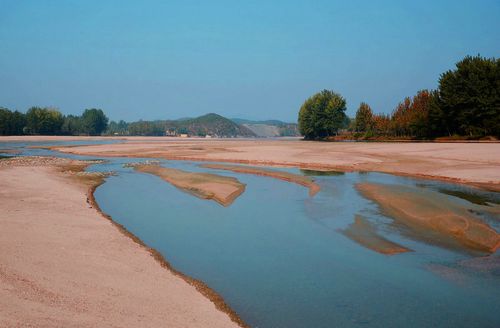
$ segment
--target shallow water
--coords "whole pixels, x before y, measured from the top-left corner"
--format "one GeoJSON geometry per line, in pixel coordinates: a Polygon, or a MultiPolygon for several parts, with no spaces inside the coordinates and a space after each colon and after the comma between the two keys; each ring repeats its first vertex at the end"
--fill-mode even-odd
{"type": "MultiPolygon", "coordinates": [[[[303,173],[314,177],[322,189],[315,197],[309,197],[307,188],[276,179],[201,168],[195,162],[161,161],[162,165],[192,171],[209,172],[235,177],[247,185],[246,191],[227,209],[212,201],[202,200],[181,191],[155,176],[135,172],[122,164],[140,160],[117,158],[106,163],[92,166],[88,170],[116,171],[117,175],[109,177],[106,182],[96,190],[95,197],[103,211],[107,213],[150,246],[160,251],[173,266],[187,275],[202,280],[224,297],[227,302],[251,327],[500,327],[500,272],[461,265],[462,261],[485,255],[457,249],[443,248],[413,237],[380,213],[377,205],[361,196],[353,186],[359,182],[386,183],[433,190],[456,190],[456,185],[412,179],[377,173],[316,175],[313,171],[303,173]],[[359,245],[339,232],[352,224],[357,213],[375,223],[383,236],[414,251],[392,256],[382,255],[359,245]]],[[[498,194],[481,192],[460,185],[460,191],[490,200],[498,200],[498,194]]],[[[444,192],[445,197],[480,211],[482,207],[462,197],[444,192]]],[[[49,155],[51,151],[20,148],[26,154],[49,155]]],[[[485,221],[498,222],[499,218],[491,213],[485,214],[485,221]]],[[[301,170],[287,169],[286,171],[301,174],[301,170]]]]}

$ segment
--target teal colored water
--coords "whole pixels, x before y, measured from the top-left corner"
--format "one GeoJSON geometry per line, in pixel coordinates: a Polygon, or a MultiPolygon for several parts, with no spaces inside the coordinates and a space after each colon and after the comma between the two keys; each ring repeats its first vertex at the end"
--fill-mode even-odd
{"type": "MultiPolygon", "coordinates": [[[[287,171],[314,177],[322,189],[315,197],[308,197],[308,190],[300,186],[275,179],[200,168],[195,162],[162,161],[162,165],[192,171],[201,171],[236,177],[247,186],[246,191],[230,206],[225,208],[214,202],[200,199],[181,191],[155,176],[135,172],[122,164],[139,160],[116,158],[107,163],[92,166],[88,170],[117,171],[94,194],[102,210],[150,246],[160,251],[173,266],[187,275],[202,280],[221,295],[232,308],[252,327],[500,327],[500,268],[497,261],[486,265],[461,265],[481,258],[485,255],[440,247],[409,235],[398,227],[390,224],[393,220],[382,215],[376,204],[362,197],[353,186],[359,182],[374,182],[400,185],[437,191],[456,202],[477,209],[478,203],[494,204],[499,198],[498,194],[477,191],[466,187],[373,173],[364,174],[354,173],[318,175],[293,169],[287,171]],[[381,255],[363,247],[338,232],[353,222],[355,214],[360,214],[377,224],[380,234],[415,251],[392,256],[381,255]]],[[[484,220],[498,230],[499,218],[493,214],[484,214],[484,220]]],[[[54,154],[48,150],[40,154],[54,154]]],[[[33,152],[25,149],[24,154],[33,152]]]]}

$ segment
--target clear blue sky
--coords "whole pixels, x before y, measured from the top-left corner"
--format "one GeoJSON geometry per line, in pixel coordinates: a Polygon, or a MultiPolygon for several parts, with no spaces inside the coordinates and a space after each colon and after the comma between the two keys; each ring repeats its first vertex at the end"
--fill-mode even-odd
{"type": "Polygon", "coordinates": [[[332,89],[342,94],[348,101],[348,114],[352,116],[361,101],[368,102],[376,112],[390,112],[404,97],[424,88],[436,88],[439,75],[467,54],[500,57],[500,1],[304,1],[88,1],[41,1],[0,0],[0,106],[23,111],[32,105],[57,107],[64,113],[78,114],[85,108],[100,107],[114,120],[160,119],[195,116],[214,111],[228,117],[296,121],[298,108],[307,97],[322,89],[332,89]]]}

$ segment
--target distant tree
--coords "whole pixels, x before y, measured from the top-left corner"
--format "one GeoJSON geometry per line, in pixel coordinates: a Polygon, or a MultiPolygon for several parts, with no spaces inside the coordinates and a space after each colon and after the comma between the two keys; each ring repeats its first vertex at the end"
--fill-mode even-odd
{"type": "Polygon", "coordinates": [[[99,135],[105,131],[108,123],[108,119],[104,113],[101,109],[96,109],[86,109],[83,113],[81,117],[81,128],[83,133],[90,135],[99,135]]]}
{"type": "Polygon", "coordinates": [[[407,97],[402,101],[392,113],[391,122],[392,134],[398,136],[413,137],[422,138],[430,135],[430,125],[429,116],[432,97],[430,92],[427,90],[421,90],[413,98],[407,97]]]}
{"type": "Polygon", "coordinates": [[[373,114],[370,106],[362,101],[356,113],[355,122],[355,130],[358,132],[364,132],[371,131],[373,127],[373,114]]]}
{"type": "Polygon", "coordinates": [[[0,108],[0,135],[19,135],[23,134],[23,129],[26,124],[26,119],[25,114],[15,111],[13,112],[5,108],[0,108]]]}
{"type": "Polygon", "coordinates": [[[434,123],[439,122],[445,125],[444,129],[450,134],[457,134],[473,136],[486,135],[500,136],[500,59],[491,58],[491,59],[484,58],[478,55],[474,57],[468,56],[456,64],[456,69],[448,71],[441,75],[439,82],[439,89],[437,107],[433,105],[433,112],[431,116],[434,123]]]}
{"type": "Polygon", "coordinates": [[[120,122],[111,121],[108,125],[106,132],[106,134],[111,135],[116,135],[114,134],[121,135],[126,135],[129,133],[128,130],[128,123],[122,120],[118,121],[120,122]]]}
{"type": "Polygon", "coordinates": [[[375,114],[372,119],[373,121],[373,130],[375,134],[385,136],[389,135],[391,132],[391,119],[389,115],[379,114],[375,114]]]}
{"type": "Polygon", "coordinates": [[[301,134],[307,139],[320,139],[337,134],[339,129],[343,127],[346,121],[346,116],[345,112],[346,108],[346,100],[339,94],[329,90],[324,90],[307,99],[301,107],[299,113],[298,121],[301,134]]]}
{"type": "Polygon", "coordinates": [[[57,109],[49,108],[31,107],[26,114],[26,131],[31,134],[37,134],[48,135],[59,134],[61,131],[61,127],[63,123],[63,116],[57,109]]]}
{"type": "Polygon", "coordinates": [[[72,115],[68,115],[64,117],[63,123],[61,129],[62,134],[71,135],[78,135],[82,133],[82,121],[81,117],[72,115]]]}

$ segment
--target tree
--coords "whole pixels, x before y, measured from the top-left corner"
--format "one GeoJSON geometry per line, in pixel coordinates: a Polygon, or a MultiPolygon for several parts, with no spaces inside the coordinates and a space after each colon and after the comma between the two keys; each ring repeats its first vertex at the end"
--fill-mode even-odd
{"type": "Polygon", "coordinates": [[[81,124],[82,132],[89,135],[99,135],[106,130],[108,119],[104,113],[101,109],[96,109],[86,109],[81,117],[81,124]]]}
{"type": "Polygon", "coordinates": [[[437,103],[437,107],[433,107],[432,122],[439,122],[446,125],[445,128],[449,134],[457,134],[474,136],[487,135],[500,136],[500,59],[491,58],[491,59],[484,58],[478,55],[474,57],[468,56],[456,64],[456,69],[447,71],[441,75],[439,82],[439,89],[437,103]]]}
{"type": "Polygon", "coordinates": [[[26,123],[26,118],[24,114],[17,111],[13,112],[5,108],[0,108],[0,135],[19,135],[23,134],[23,129],[26,123]]]}
{"type": "Polygon", "coordinates": [[[368,104],[362,102],[359,107],[356,113],[355,122],[355,130],[358,132],[367,132],[372,130],[373,128],[373,114],[371,108],[368,104]]]}
{"type": "Polygon", "coordinates": [[[321,139],[335,134],[342,128],[346,121],[346,116],[345,112],[346,108],[346,100],[339,94],[329,90],[324,90],[307,99],[300,108],[298,120],[300,133],[304,135],[305,139],[321,139]]]}
{"type": "Polygon", "coordinates": [[[61,132],[64,134],[71,135],[78,135],[82,133],[82,122],[81,117],[72,115],[68,115],[64,117],[64,120],[61,128],[61,132]]]}
{"type": "Polygon", "coordinates": [[[28,133],[33,134],[43,134],[41,135],[59,134],[61,131],[61,127],[63,123],[63,116],[57,109],[49,108],[31,107],[28,111],[26,115],[26,129],[28,133]]]}

